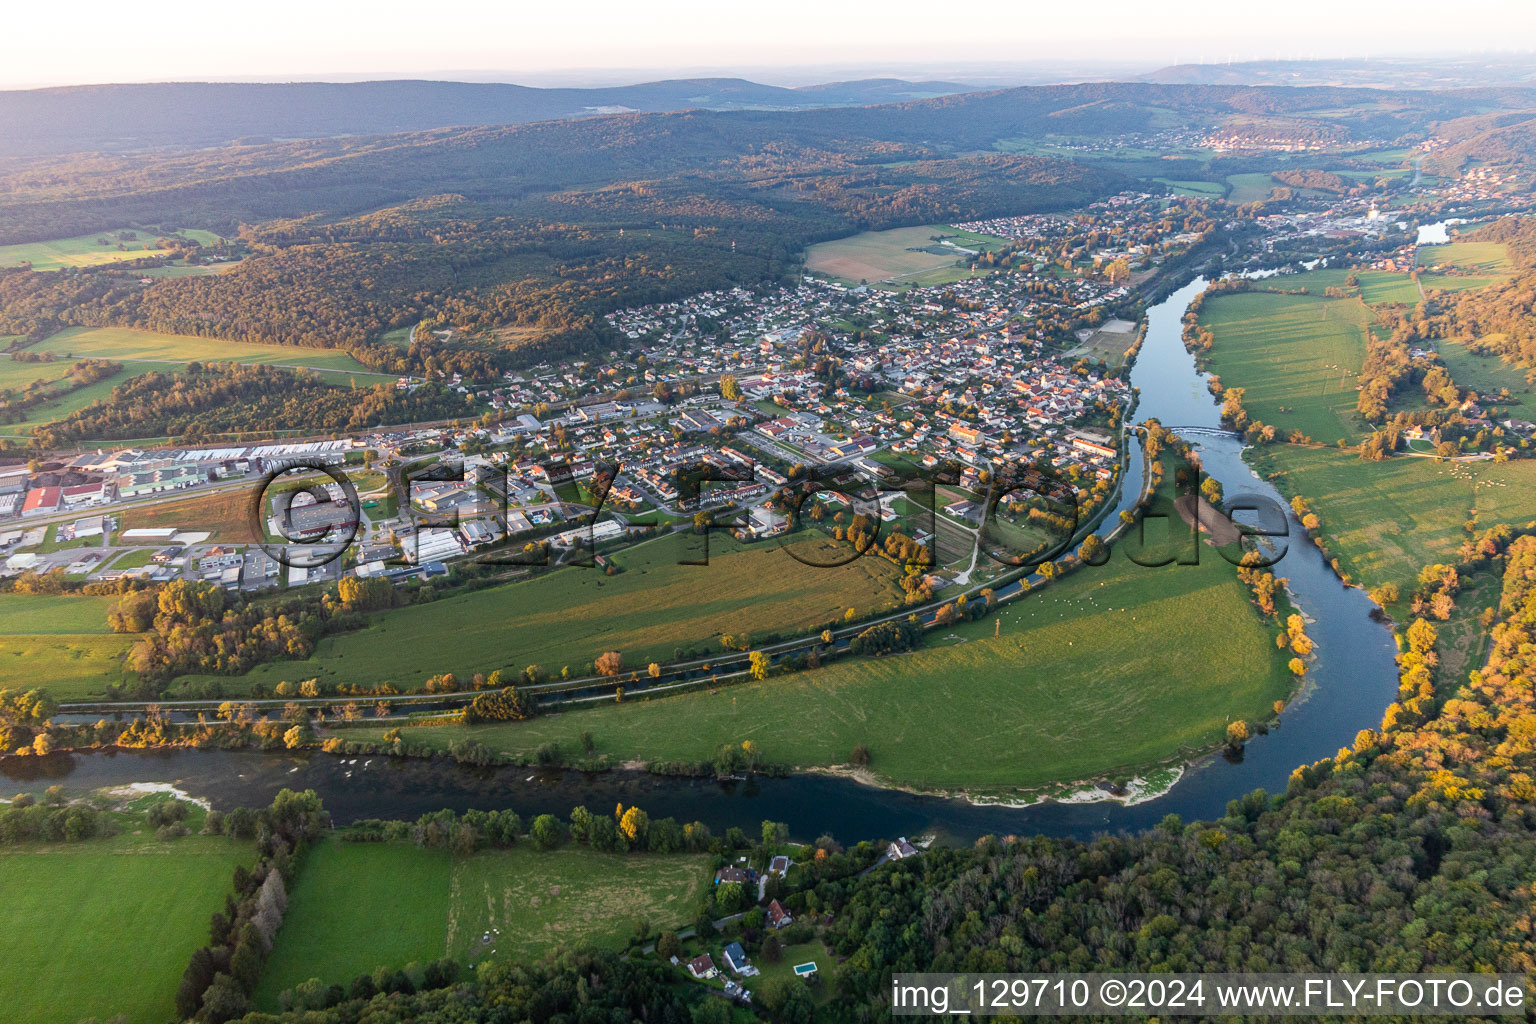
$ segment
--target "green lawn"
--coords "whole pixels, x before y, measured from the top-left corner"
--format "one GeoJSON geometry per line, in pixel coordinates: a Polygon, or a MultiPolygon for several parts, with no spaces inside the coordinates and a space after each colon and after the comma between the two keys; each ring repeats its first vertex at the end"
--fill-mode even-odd
{"type": "Polygon", "coordinates": [[[816,964],[819,984],[811,987],[814,1000],[819,1006],[834,997],[836,990],[837,960],[819,938],[811,941],[784,947],[778,963],[769,963],[760,955],[749,957],[760,973],[757,977],[744,979],[744,986],[755,993],[772,980],[783,978],[788,979],[795,978],[794,966],[808,962],[816,964]]]}
{"type": "MultiPolygon", "coordinates": [[[[154,229],[114,229],[109,231],[55,240],[0,246],[0,267],[14,267],[30,261],[33,270],[53,270],[65,267],[93,266],[160,255],[171,250],[153,248],[153,244],[159,235],[154,229]],[[131,230],[138,237],[121,242],[122,250],[118,248],[118,231],[131,230]],[[98,244],[104,238],[109,244],[98,244]]],[[[217,244],[219,237],[207,231],[187,230],[180,233],[197,240],[204,245],[217,244]]]]}
{"type": "Polygon", "coordinates": [[[1252,419],[1276,426],[1284,435],[1295,429],[1323,443],[1362,435],[1355,414],[1358,378],[1366,352],[1369,311],[1358,299],[1247,292],[1215,296],[1205,303],[1200,315],[1202,324],[1213,332],[1216,341],[1208,357],[1209,370],[1219,376],[1225,388],[1245,387],[1244,407],[1252,419]]]}
{"type": "Polygon", "coordinates": [[[207,943],[209,916],[223,906],[235,865],[253,860],[248,847],[217,837],[187,836],[170,843],[145,844],[126,836],[74,845],[10,848],[0,854],[0,964],[0,1004],[8,1024],[58,1024],[90,1018],[124,1019],[135,1024],[160,1024],[175,1017],[175,991],[194,948],[207,943]]]}
{"type": "Polygon", "coordinates": [[[614,855],[573,847],[546,852],[526,848],[484,851],[464,859],[402,843],[347,843],[331,840],[312,849],[290,894],[290,908],[257,991],[257,1005],[275,1009],[279,993],[318,975],[327,983],[344,983],[379,966],[401,967],[412,961],[424,963],[449,954],[462,962],[478,962],[492,955],[529,960],[556,946],[595,945],[620,949],[640,919],[660,927],[678,927],[692,920],[709,880],[707,856],[614,855]],[[489,946],[479,940],[494,928],[502,929],[489,946]]]}
{"type": "MultiPolygon", "coordinates": [[[[919,652],[875,659],[848,659],[817,670],[675,696],[608,702],[520,723],[413,730],[410,739],[444,749],[455,738],[473,737],[495,750],[528,757],[547,742],[576,755],[581,732],[591,732],[597,754],[610,762],[709,760],[722,744],[754,740],[769,762],[804,767],[844,764],[856,743],[873,752],[872,771],[889,783],[933,790],[962,788],[997,791],[1117,775],[1218,742],[1229,718],[1267,719],[1272,701],[1286,697],[1292,684],[1272,641],[1273,626],[1262,621],[1232,569],[1211,548],[1202,546],[1200,565],[1147,568],[1134,564],[1120,547],[1105,567],[1085,570],[1005,608],[998,638],[994,618],[932,632],[919,652]]],[[[367,726],[346,733],[377,740],[386,727],[367,726]]]]}
{"type": "MultiPolygon", "coordinates": [[[[310,660],[274,662],[223,682],[233,686],[307,679],[356,682],[389,680],[403,687],[417,687],[430,675],[451,670],[461,676],[535,664],[555,673],[568,664],[577,673],[603,651],[620,650],[629,665],[643,671],[650,660],[673,661],[677,648],[696,649],[704,656],[721,652],[719,634],[765,636],[773,632],[798,633],[840,618],[846,609],[892,608],[899,595],[896,566],[881,558],[867,556],[839,569],[806,567],[771,541],[745,546],[724,535],[710,537],[710,565],[677,565],[679,559],[695,557],[697,537],[672,535],[622,551],[615,558],[627,570],[612,577],[594,569],[560,568],[528,581],[513,583],[375,615],[366,630],[322,639],[310,660]]],[[[809,538],[792,542],[808,557],[827,548],[827,541],[809,538]]]]}
{"type": "Polygon", "coordinates": [[[68,328],[45,339],[29,350],[71,355],[75,359],[87,357],[177,363],[224,360],[252,364],[276,364],[352,372],[367,372],[366,368],[344,352],[295,347],[256,344],[226,340],[174,335],[128,328],[104,327],[100,328],[68,328]]]}
{"type": "Polygon", "coordinates": [[[1423,565],[1457,562],[1457,549],[1466,537],[1462,524],[1474,519],[1480,530],[1501,523],[1523,525],[1536,519],[1536,461],[1457,463],[1406,457],[1375,463],[1363,462],[1355,452],[1274,445],[1254,455],[1255,468],[1266,475],[1278,473],[1273,482],[1288,496],[1300,494],[1311,500],[1320,513],[1324,544],[1350,578],[1367,586],[1396,581],[1406,594],[1423,565]]]}

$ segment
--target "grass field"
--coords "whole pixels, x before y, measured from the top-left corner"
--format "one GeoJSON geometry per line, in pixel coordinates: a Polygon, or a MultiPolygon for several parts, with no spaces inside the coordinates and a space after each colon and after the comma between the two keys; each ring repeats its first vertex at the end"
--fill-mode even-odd
{"type": "Polygon", "coordinates": [[[1268,199],[1274,189],[1281,184],[1266,172],[1231,174],[1226,180],[1230,187],[1227,198],[1232,203],[1249,203],[1268,199]]]}
{"type": "Polygon", "coordinates": [[[1165,178],[1157,178],[1153,180],[1169,186],[1176,195],[1200,198],[1220,198],[1227,188],[1221,183],[1202,180],[1180,180],[1165,178]]]}
{"type": "MultiPolygon", "coordinates": [[[[169,334],[128,328],[104,327],[100,328],[68,328],[45,339],[29,350],[40,353],[48,352],[80,358],[104,358],[169,363],[183,363],[191,361],[230,361],[251,364],[276,364],[366,374],[367,369],[346,353],[306,348],[258,344],[169,334]]],[[[386,379],[382,377],[361,377],[362,382],[373,383],[386,379]]]]}
{"type": "MultiPolygon", "coordinates": [[[[113,388],[137,375],[141,370],[126,368],[110,377],[39,404],[27,410],[26,418],[16,422],[0,425],[0,436],[14,438],[26,437],[34,428],[65,417],[98,401],[108,400],[113,388]]],[[[62,366],[66,369],[70,364],[66,361],[62,366]]]]}
{"type": "MultiPolygon", "coordinates": [[[[1524,404],[1529,404],[1529,396],[1536,392],[1531,383],[1528,370],[1508,362],[1497,356],[1473,353],[1467,346],[1446,339],[1438,344],[1437,351],[1458,386],[1474,390],[1481,396],[1492,399],[1505,387],[1524,404]]],[[[1525,413],[1516,413],[1523,418],[1530,418],[1528,407],[1525,413]]]]}
{"type": "MultiPolygon", "coordinates": [[[[262,665],[245,676],[222,679],[226,685],[275,684],[281,680],[386,681],[415,687],[430,675],[451,670],[460,676],[537,664],[556,674],[567,664],[577,673],[604,650],[620,650],[629,665],[643,670],[650,660],[672,661],[678,648],[697,648],[703,656],[721,652],[718,634],[765,636],[770,633],[803,631],[840,618],[849,606],[862,612],[892,606],[899,595],[895,567],[885,559],[866,557],[840,568],[817,568],[801,564],[771,541],[745,546],[724,535],[711,537],[709,565],[678,565],[679,559],[695,557],[696,537],[675,534],[628,549],[615,556],[626,571],[614,576],[582,568],[560,568],[536,578],[379,614],[368,629],[322,639],[312,659],[262,665]]],[[[793,542],[804,555],[825,561],[824,541],[810,538],[793,542]]]]}
{"type": "MultiPolygon", "coordinates": [[[[38,362],[32,363],[20,362],[7,355],[0,357],[0,389],[23,389],[36,381],[52,382],[66,377],[73,363],[67,360],[58,360],[51,362],[38,362]]],[[[6,339],[0,339],[1,344],[6,339]]]]}
{"type": "Polygon", "coordinates": [[[124,677],[120,659],[135,638],[107,633],[106,616],[116,598],[100,597],[0,594],[0,688],[44,688],[59,699],[102,693],[108,683],[121,681],[124,677]]]}
{"type": "Polygon", "coordinates": [[[942,282],[926,279],[936,271],[950,270],[959,277],[969,275],[969,270],[955,265],[966,255],[934,240],[939,235],[965,248],[985,251],[1005,244],[1004,240],[962,232],[942,224],[864,233],[811,246],[806,253],[806,269],[854,284],[865,282],[886,282],[908,284],[929,284],[942,282]]]}
{"type": "MultiPolygon", "coordinates": [[[[33,270],[52,270],[68,267],[92,266],[162,255],[171,250],[152,248],[158,234],[154,229],[114,229],[109,231],[49,241],[0,246],[0,268],[17,266],[30,261],[33,270]],[[123,248],[119,250],[118,232],[131,230],[137,238],[121,241],[123,248]],[[109,244],[98,244],[104,238],[109,244]]],[[[202,245],[213,245],[219,241],[219,237],[207,231],[187,230],[179,233],[195,239],[202,245]]]]}
{"type": "Polygon", "coordinates": [[[68,595],[0,594],[0,634],[68,634],[107,633],[106,616],[117,598],[68,595]]]}
{"type": "Polygon", "coordinates": [[[222,907],[235,865],[254,860],[249,848],[219,837],[187,836],[166,844],[127,835],[75,845],[11,848],[0,854],[0,960],[8,969],[0,974],[0,1003],[9,1024],[57,1024],[91,1018],[157,1024],[175,1018],[174,993],[194,948],[207,943],[209,915],[222,907]]]}
{"type": "Polygon", "coordinates": [[[448,852],[392,843],[342,843],[334,840],[318,844],[306,857],[289,895],[289,909],[255,994],[258,1007],[277,1009],[277,994],[315,976],[344,985],[354,977],[380,966],[401,967],[410,962],[429,962],[445,955],[448,901],[453,864],[448,852]]]}
{"type": "Polygon", "coordinates": [[[122,657],[137,639],[129,635],[90,633],[84,634],[7,634],[0,634],[0,688],[43,688],[59,699],[78,698],[103,694],[107,685],[133,677],[124,671],[122,657]]]}
{"type": "Polygon", "coordinates": [[[1499,275],[1511,273],[1514,267],[1510,259],[1507,247],[1504,243],[1458,241],[1443,245],[1426,245],[1418,248],[1417,257],[1420,265],[1429,267],[1446,264],[1491,275],[1499,275]]]}
{"type": "Polygon", "coordinates": [[[692,920],[710,883],[709,858],[704,855],[624,855],[598,852],[575,846],[546,853],[527,848],[487,851],[454,864],[447,934],[448,954],[462,960],[481,960],[488,952],[481,942],[483,934],[500,927],[502,935],[492,937],[497,955],[528,962],[552,948],[591,946],[620,949],[633,934],[637,921],[661,928],[679,928],[692,920]]]}
{"type": "Polygon", "coordinates": [[[484,960],[494,946],[497,958],[533,959],[552,947],[587,945],[621,948],[638,919],[669,928],[690,921],[709,882],[707,856],[613,855],[572,847],[547,853],[524,848],[482,852],[466,858],[404,844],[344,843],[330,840],[312,850],[290,895],[290,908],[257,992],[258,1006],[275,1007],[280,992],[318,975],[328,983],[343,983],[378,966],[400,967],[412,961],[424,963],[448,955],[467,963],[484,960]],[[494,927],[502,930],[489,947],[479,940],[494,927]]]}
{"type": "Polygon", "coordinates": [[[1216,337],[1208,359],[1210,372],[1217,374],[1226,388],[1245,387],[1244,407],[1252,419],[1276,426],[1285,435],[1295,428],[1321,442],[1362,436],[1356,420],[1357,384],[1366,351],[1369,311],[1357,300],[1251,292],[1216,296],[1203,306],[1200,320],[1216,337]]]}
{"type": "MultiPolygon", "coordinates": [[[[1200,565],[1144,569],[1118,550],[1106,566],[1083,571],[1007,607],[996,638],[994,618],[929,633],[926,647],[913,654],[837,662],[819,670],[671,697],[637,698],[510,724],[414,730],[409,738],[443,748],[455,738],[473,737],[495,750],[527,756],[549,742],[574,755],[585,730],[608,762],[709,760],[721,744],[755,740],[768,762],[805,767],[845,764],[854,745],[865,744],[873,754],[872,771],[887,782],[924,789],[1005,790],[1132,773],[1139,767],[1219,742],[1229,718],[1267,719],[1273,701],[1286,696],[1292,687],[1267,626],[1253,609],[1248,591],[1213,550],[1202,546],[1200,565]]],[[[377,739],[385,729],[371,726],[346,733],[377,739]]]]}
{"type": "Polygon", "coordinates": [[[18,438],[27,436],[37,427],[65,417],[96,402],[108,400],[114,387],[152,370],[174,371],[178,366],[192,360],[279,364],[309,368],[326,381],[335,385],[369,387],[389,378],[369,374],[361,364],[345,353],[178,336],[124,328],[68,328],[31,347],[31,351],[56,354],[57,362],[28,364],[0,359],[0,387],[22,387],[32,380],[53,380],[65,376],[72,362],[87,358],[124,360],[124,368],[113,376],[28,409],[26,419],[0,426],[0,437],[18,438]]]}
{"type": "Polygon", "coordinates": [[[1459,463],[1404,457],[1377,463],[1362,462],[1354,452],[1275,445],[1254,455],[1254,467],[1266,475],[1278,472],[1275,483],[1287,496],[1300,494],[1312,500],[1320,513],[1324,543],[1352,579],[1368,586],[1389,581],[1398,583],[1406,594],[1423,565],[1456,562],[1456,550],[1466,537],[1462,524],[1474,519],[1480,530],[1501,523],[1523,525],[1536,519],[1536,464],[1530,461],[1459,463]]]}

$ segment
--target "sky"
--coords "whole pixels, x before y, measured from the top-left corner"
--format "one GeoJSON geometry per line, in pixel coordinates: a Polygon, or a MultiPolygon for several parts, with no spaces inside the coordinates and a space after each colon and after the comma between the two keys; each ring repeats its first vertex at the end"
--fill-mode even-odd
{"type": "Polygon", "coordinates": [[[775,71],[785,85],[803,68],[806,82],[825,79],[813,72],[831,67],[962,73],[970,62],[1028,65],[1029,61],[1103,61],[1150,70],[1170,64],[1284,57],[1353,57],[1476,51],[1536,50],[1536,4],[1531,0],[1485,0],[1466,6],[1426,0],[1288,0],[1283,4],[1192,3],[1185,0],[1042,0],[970,0],[952,5],[925,0],[781,0],[753,4],[722,0],[584,0],[561,3],[548,0],[270,0],[253,5],[201,0],[72,0],[13,4],[5,16],[10,45],[0,66],[0,88],[135,81],[249,79],[275,81],[409,76],[598,85],[678,73],[775,71]]]}

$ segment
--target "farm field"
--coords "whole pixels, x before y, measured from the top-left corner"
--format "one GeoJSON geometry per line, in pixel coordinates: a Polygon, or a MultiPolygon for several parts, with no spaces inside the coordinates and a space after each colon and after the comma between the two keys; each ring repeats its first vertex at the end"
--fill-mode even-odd
{"type": "MultiPolygon", "coordinates": [[[[722,744],[754,740],[767,762],[805,767],[845,764],[854,745],[865,744],[874,756],[869,770],[889,783],[933,790],[1008,790],[1103,776],[1124,776],[1157,761],[1219,742],[1229,718],[1268,719],[1272,702],[1288,695],[1292,683],[1247,590],[1215,551],[1202,545],[1199,565],[1149,569],[1136,565],[1118,548],[1106,566],[1082,571],[1004,608],[998,637],[994,618],[929,633],[925,647],[911,654],[839,661],[821,669],[671,697],[637,698],[515,723],[411,730],[410,740],[443,748],[455,739],[472,738],[497,751],[528,757],[547,742],[575,755],[581,732],[591,732],[597,755],[609,761],[709,761],[722,744]],[[1185,670],[1191,663],[1211,668],[1193,675],[1185,670]]],[[[349,728],[347,735],[379,739],[386,727],[349,728]]]]}
{"type": "MultiPolygon", "coordinates": [[[[14,267],[30,261],[33,270],[54,270],[66,267],[94,266],[161,255],[171,250],[152,248],[158,234],[152,229],[119,229],[48,241],[0,246],[0,268],[14,267]],[[118,232],[131,230],[137,238],[122,241],[123,250],[118,249],[118,232]],[[110,240],[108,245],[97,244],[103,238],[110,240]]],[[[218,236],[206,231],[185,230],[180,232],[204,245],[218,244],[218,236]]]]}
{"type": "Polygon", "coordinates": [[[968,269],[954,266],[965,254],[935,241],[935,236],[944,236],[963,248],[983,250],[1000,247],[1004,241],[939,225],[930,225],[863,233],[847,238],[812,245],[806,252],[806,269],[854,284],[882,282],[909,284],[941,283],[925,278],[933,272],[948,269],[961,276],[968,276],[968,269]]]}
{"type": "Polygon", "coordinates": [[[254,861],[249,847],[220,837],[186,836],[169,843],[125,835],[78,844],[9,848],[0,855],[0,889],[7,895],[0,916],[0,959],[8,968],[0,978],[0,997],[6,1021],[16,1024],[55,1024],[89,1018],[158,1024],[175,1017],[175,990],[193,950],[208,941],[208,917],[223,906],[235,865],[254,861]],[[134,931],[151,923],[154,941],[139,941],[134,931]]]}
{"type": "Polygon", "coordinates": [[[1449,244],[1420,246],[1416,251],[1419,265],[1429,267],[1446,264],[1486,274],[1498,275],[1511,273],[1514,268],[1509,256],[1507,245],[1499,242],[1455,241],[1449,244]]]}
{"type": "Polygon", "coordinates": [[[466,964],[486,959],[494,947],[497,957],[529,962],[551,948],[585,945],[621,948],[639,919],[657,926],[679,926],[691,920],[709,883],[709,858],[702,855],[625,855],[600,853],[574,846],[547,852],[524,848],[482,851],[466,858],[402,843],[347,843],[331,840],[312,849],[290,894],[290,908],[257,992],[257,1006],[276,1008],[278,994],[322,972],[322,981],[342,984],[379,966],[401,967],[412,961],[425,963],[447,955],[466,964]],[[489,947],[480,938],[494,928],[502,929],[489,947]],[[366,879],[389,879],[388,884],[368,885],[366,879]]]}
{"type": "Polygon", "coordinates": [[[1284,435],[1295,429],[1325,444],[1339,438],[1358,439],[1362,430],[1356,422],[1357,382],[1366,352],[1369,312],[1359,300],[1255,292],[1214,296],[1201,310],[1201,323],[1215,334],[1214,346],[1207,355],[1209,371],[1219,376],[1225,388],[1245,387],[1244,407],[1252,420],[1274,425],[1284,435]]]}
{"type": "Polygon", "coordinates": [[[217,542],[256,543],[262,539],[255,535],[250,522],[250,510],[258,495],[258,484],[254,482],[246,487],[234,487],[220,492],[177,500],[173,497],[165,502],[123,509],[119,516],[119,530],[175,528],[187,532],[206,532],[210,534],[209,540],[217,542]]]}
{"type": "MultiPolygon", "coordinates": [[[[368,370],[345,352],[260,344],[167,334],[150,331],[116,327],[86,328],[75,327],[60,331],[29,349],[35,352],[48,352],[80,358],[101,358],[168,363],[183,363],[191,361],[227,361],[251,364],[275,364],[365,374],[368,370]]],[[[386,378],[376,377],[368,381],[375,383],[386,378]]]]}
{"type": "Polygon", "coordinates": [[[1293,446],[1273,446],[1256,452],[1251,461],[1262,475],[1275,474],[1273,481],[1286,496],[1302,495],[1313,502],[1322,521],[1322,540],[1349,578],[1366,586],[1396,581],[1405,593],[1424,565],[1456,561],[1456,551],[1466,536],[1462,525],[1473,519],[1480,530],[1501,523],[1524,525],[1536,520],[1536,464],[1530,461],[1453,463],[1421,458],[1399,457],[1376,463],[1363,462],[1354,452],[1293,446]]]}
{"type": "MultiPolygon", "coordinates": [[[[896,566],[871,556],[834,569],[803,565],[772,541],[745,546],[726,536],[711,536],[708,566],[678,565],[680,559],[698,558],[697,537],[677,533],[621,551],[613,557],[626,570],[610,577],[597,570],[566,567],[530,579],[375,615],[366,630],[324,638],[310,660],[268,663],[241,677],[219,677],[226,687],[319,677],[322,681],[391,681],[400,686],[417,686],[430,675],[451,671],[461,676],[538,665],[554,675],[568,664],[573,674],[585,674],[590,661],[607,650],[620,650],[629,667],[643,669],[651,661],[673,661],[678,650],[697,650],[700,657],[721,652],[719,634],[759,636],[806,631],[841,617],[849,606],[862,612],[893,606],[899,595],[896,566]]],[[[807,557],[827,562],[824,539],[792,540],[807,557]]]]}

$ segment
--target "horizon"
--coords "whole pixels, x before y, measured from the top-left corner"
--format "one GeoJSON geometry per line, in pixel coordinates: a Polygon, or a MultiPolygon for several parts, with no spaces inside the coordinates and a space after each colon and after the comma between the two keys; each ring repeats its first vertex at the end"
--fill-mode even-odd
{"type": "Polygon", "coordinates": [[[1478,24],[1500,26],[1494,48],[1485,29],[1441,21],[1429,4],[1415,3],[1386,25],[1370,14],[1305,0],[1280,24],[1244,17],[1198,23],[1124,0],[1106,0],[1096,32],[1087,33],[1072,13],[1040,8],[1021,18],[1017,5],[988,0],[967,9],[965,17],[939,21],[915,2],[844,5],[831,10],[804,0],[790,0],[770,22],[689,0],[669,4],[666,19],[605,0],[578,13],[508,10],[471,0],[440,6],[431,22],[419,23],[419,11],[396,0],[383,4],[362,24],[346,13],[280,0],[259,23],[184,3],[137,10],[92,0],[80,8],[31,7],[12,14],[17,38],[35,43],[0,66],[0,90],[175,81],[293,82],[422,79],[593,87],[687,77],[741,77],[770,84],[801,85],[842,79],[847,71],[886,69],[869,77],[971,81],[967,72],[981,73],[981,85],[1025,84],[1039,80],[1040,68],[1064,69],[1055,79],[1151,72],[1174,65],[1212,65],[1281,60],[1435,59],[1536,52],[1536,20],[1519,0],[1495,0],[1478,24]],[[806,24],[815,24],[815,43],[806,43],[806,24]],[[208,46],[215,37],[232,45],[208,46]],[[69,47],[51,45],[67,36],[69,47]]]}

